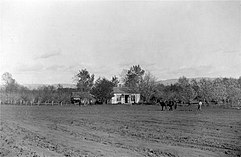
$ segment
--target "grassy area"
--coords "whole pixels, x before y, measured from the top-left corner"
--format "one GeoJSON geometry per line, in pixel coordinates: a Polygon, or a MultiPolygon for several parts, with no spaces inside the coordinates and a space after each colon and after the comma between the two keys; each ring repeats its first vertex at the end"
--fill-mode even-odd
{"type": "Polygon", "coordinates": [[[161,106],[147,105],[149,106],[139,105],[109,105],[79,106],[27,106],[1,105],[1,127],[0,131],[1,137],[1,147],[0,151],[3,156],[33,156],[33,154],[37,156],[143,156],[241,156],[241,110],[233,109],[227,109],[212,107],[205,107],[199,112],[196,105],[185,106],[179,106],[177,110],[173,111],[161,111],[161,106]]]}

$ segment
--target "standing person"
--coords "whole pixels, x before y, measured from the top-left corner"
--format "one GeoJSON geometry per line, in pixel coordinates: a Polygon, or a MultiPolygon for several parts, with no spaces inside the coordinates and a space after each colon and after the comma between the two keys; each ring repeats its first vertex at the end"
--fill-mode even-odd
{"type": "Polygon", "coordinates": [[[177,101],[174,101],[174,108],[176,111],[177,107],[177,101]]]}
{"type": "Polygon", "coordinates": [[[198,110],[201,110],[202,102],[203,101],[199,101],[198,106],[198,110]]]}

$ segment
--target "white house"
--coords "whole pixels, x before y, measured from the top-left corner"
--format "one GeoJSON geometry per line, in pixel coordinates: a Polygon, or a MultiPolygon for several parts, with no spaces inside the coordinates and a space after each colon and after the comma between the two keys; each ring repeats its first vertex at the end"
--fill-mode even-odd
{"type": "Polygon", "coordinates": [[[127,87],[114,87],[113,89],[113,93],[114,95],[111,100],[112,104],[131,104],[138,103],[140,100],[140,94],[135,92],[134,92],[127,87]]]}

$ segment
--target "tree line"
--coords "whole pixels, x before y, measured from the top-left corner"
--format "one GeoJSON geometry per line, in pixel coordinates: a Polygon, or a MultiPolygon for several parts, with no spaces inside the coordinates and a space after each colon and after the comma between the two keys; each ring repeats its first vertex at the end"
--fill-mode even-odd
{"type": "Polygon", "coordinates": [[[8,103],[25,104],[48,103],[55,102],[60,104],[64,103],[66,104],[70,103],[70,97],[72,92],[76,91],[89,93],[102,103],[108,103],[113,95],[113,87],[117,87],[120,82],[123,86],[128,87],[133,91],[141,94],[141,103],[146,104],[154,104],[163,101],[176,101],[180,103],[191,103],[196,100],[200,100],[208,104],[241,105],[241,77],[237,78],[221,78],[209,79],[203,78],[199,80],[193,79],[189,79],[183,76],[179,78],[177,82],[169,85],[164,85],[157,81],[156,77],[146,70],[142,69],[140,65],[134,65],[127,70],[124,75],[119,78],[114,75],[110,80],[101,76],[95,80],[95,75],[89,73],[88,69],[82,69],[73,77],[76,84],[76,88],[64,88],[60,84],[56,87],[51,85],[47,86],[43,86],[36,89],[31,90],[17,83],[10,73],[7,72],[2,75],[2,79],[4,82],[4,86],[0,92],[0,98],[1,102],[8,103]]]}
{"type": "Polygon", "coordinates": [[[2,75],[2,79],[4,83],[4,85],[0,90],[0,103],[9,104],[29,104],[56,103],[61,104],[66,103],[70,103],[70,93],[74,91],[76,91],[76,89],[68,88],[63,88],[63,86],[59,84],[56,87],[52,85],[45,85],[41,86],[36,89],[29,89],[26,87],[17,83],[10,73],[7,72],[2,75]]]}

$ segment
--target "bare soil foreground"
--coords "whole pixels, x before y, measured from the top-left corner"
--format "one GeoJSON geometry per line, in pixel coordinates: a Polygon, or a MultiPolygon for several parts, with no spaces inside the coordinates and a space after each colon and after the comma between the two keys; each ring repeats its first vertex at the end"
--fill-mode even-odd
{"type": "Polygon", "coordinates": [[[161,107],[157,106],[138,106],[104,105],[82,107],[76,106],[23,106],[1,105],[0,148],[0,156],[29,156],[33,157],[44,156],[84,156],[92,157],[96,156],[113,157],[129,157],[146,156],[155,157],[168,156],[172,157],[181,156],[185,157],[194,156],[233,156],[241,156],[241,110],[233,109],[222,109],[218,108],[204,107],[202,111],[197,111],[196,106],[180,107],[174,111],[161,111],[161,107]]]}

